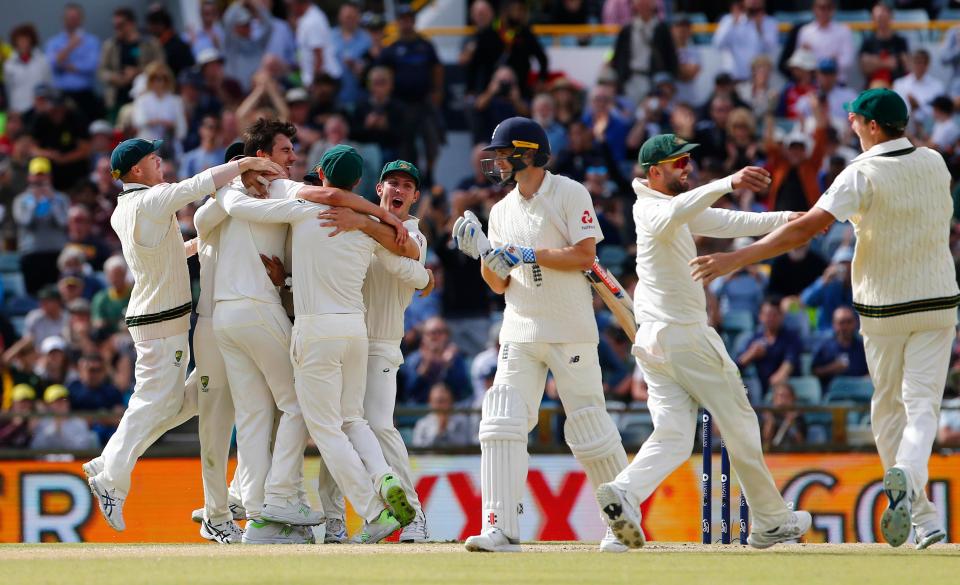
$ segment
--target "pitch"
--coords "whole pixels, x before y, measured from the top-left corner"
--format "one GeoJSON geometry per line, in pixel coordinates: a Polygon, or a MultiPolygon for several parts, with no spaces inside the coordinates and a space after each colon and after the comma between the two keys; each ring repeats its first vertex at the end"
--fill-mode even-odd
{"type": "Polygon", "coordinates": [[[70,544],[0,545],[0,563],[4,568],[4,581],[20,585],[93,583],[105,585],[273,584],[326,583],[411,584],[530,583],[582,585],[632,583],[683,584],[719,582],[733,585],[780,582],[840,585],[869,583],[899,585],[915,581],[919,574],[928,582],[949,582],[955,579],[960,553],[960,545],[940,545],[921,553],[907,546],[895,549],[883,544],[840,544],[782,545],[762,552],[743,547],[673,543],[650,543],[641,550],[619,555],[598,553],[594,543],[537,543],[525,545],[525,552],[518,554],[492,554],[466,553],[458,542],[417,545],[221,546],[194,544],[150,545],[70,544]]]}

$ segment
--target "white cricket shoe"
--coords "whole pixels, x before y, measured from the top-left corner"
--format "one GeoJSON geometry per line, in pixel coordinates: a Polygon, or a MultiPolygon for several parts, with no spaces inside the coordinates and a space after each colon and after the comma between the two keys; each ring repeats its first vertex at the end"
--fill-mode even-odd
{"type": "Polygon", "coordinates": [[[396,531],[400,529],[401,525],[389,509],[384,509],[374,522],[364,522],[363,529],[353,540],[354,543],[363,544],[374,544],[386,538],[396,531]]]}
{"type": "Polygon", "coordinates": [[[629,551],[629,548],[617,539],[611,528],[608,526],[607,530],[599,545],[600,551],[608,553],[621,553],[629,551]]]}
{"type": "Polygon", "coordinates": [[[228,508],[230,511],[234,520],[239,521],[247,519],[247,513],[240,499],[229,495],[228,498],[228,508]]]}
{"type": "Polygon", "coordinates": [[[907,475],[903,469],[896,467],[892,467],[885,472],[883,480],[883,490],[888,499],[888,507],[881,516],[881,532],[885,540],[893,547],[899,547],[908,539],[911,526],[912,496],[907,475]]]}
{"type": "MultiPolygon", "coordinates": [[[[604,550],[604,544],[607,540],[607,536],[614,536],[621,546],[629,548],[641,548],[646,542],[641,523],[641,516],[639,510],[629,504],[622,490],[606,482],[597,488],[596,496],[602,514],[609,527],[607,535],[601,543],[601,550],[604,550]]],[[[622,552],[615,550],[610,550],[606,552],[622,552]]]]}
{"type": "Polygon", "coordinates": [[[521,548],[518,540],[508,538],[498,527],[492,527],[481,534],[467,538],[464,544],[467,551],[474,552],[521,552],[521,548]]]}
{"type": "Polygon", "coordinates": [[[423,512],[419,511],[412,523],[408,524],[401,532],[399,539],[401,543],[421,543],[429,541],[429,535],[425,516],[423,512]]]}
{"type": "Polygon", "coordinates": [[[196,523],[202,523],[204,520],[205,507],[201,507],[192,511],[191,516],[191,520],[196,523]]]}
{"type": "Polygon", "coordinates": [[[205,520],[201,520],[200,536],[205,539],[222,544],[238,544],[242,541],[243,531],[233,520],[228,520],[217,524],[213,524],[205,520]]]}
{"type": "Polygon", "coordinates": [[[101,512],[108,523],[111,527],[118,531],[125,531],[125,524],[122,513],[122,510],[125,499],[118,494],[116,488],[106,488],[95,476],[88,479],[89,486],[92,493],[96,498],[101,512]]]}
{"type": "Polygon", "coordinates": [[[916,550],[923,550],[934,544],[944,540],[946,537],[946,532],[936,523],[926,526],[914,525],[915,541],[915,546],[916,550]]]}
{"type": "Polygon", "coordinates": [[[312,544],[314,540],[312,534],[306,534],[303,527],[255,519],[250,519],[247,524],[242,536],[242,544],[312,544]]]}
{"type": "Polygon", "coordinates": [[[347,541],[347,533],[345,523],[342,518],[328,518],[326,521],[326,531],[323,542],[326,544],[341,544],[347,541]]]}
{"type": "Polygon", "coordinates": [[[98,456],[82,465],[82,469],[86,476],[90,478],[95,476],[104,470],[104,464],[102,456],[98,456]]]}
{"type": "Polygon", "coordinates": [[[779,526],[762,532],[751,530],[747,540],[748,544],[753,547],[759,549],[766,549],[776,544],[796,540],[802,537],[809,529],[812,523],[812,517],[809,512],[803,511],[791,511],[790,518],[785,522],[779,526]]]}
{"type": "Polygon", "coordinates": [[[261,514],[261,519],[273,522],[288,524],[298,526],[315,526],[324,523],[324,518],[322,514],[311,509],[307,504],[298,501],[292,502],[288,500],[282,505],[270,504],[268,503],[264,504],[261,514]]]}

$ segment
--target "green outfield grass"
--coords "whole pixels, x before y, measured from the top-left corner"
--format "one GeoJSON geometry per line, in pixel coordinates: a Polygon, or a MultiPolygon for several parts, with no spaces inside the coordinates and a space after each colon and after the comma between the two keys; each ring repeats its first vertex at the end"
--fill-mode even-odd
{"type": "Polygon", "coordinates": [[[620,555],[600,554],[593,545],[574,543],[529,544],[523,554],[468,554],[457,544],[222,547],[202,545],[100,545],[96,544],[0,545],[0,565],[5,583],[21,585],[66,583],[106,585],[281,584],[317,583],[335,585],[362,583],[390,585],[441,583],[445,585],[476,583],[511,584],[677,584],[720,583],[724,585],[757,584],[793,584],[866,585],[955,582],[960,568],[960,546],[942,545],[920,553],[907,546],[897,550],[884,545],[800,545],[776,547],[764,552],[735,547],[653,543],[642,550],[620,555]]]}

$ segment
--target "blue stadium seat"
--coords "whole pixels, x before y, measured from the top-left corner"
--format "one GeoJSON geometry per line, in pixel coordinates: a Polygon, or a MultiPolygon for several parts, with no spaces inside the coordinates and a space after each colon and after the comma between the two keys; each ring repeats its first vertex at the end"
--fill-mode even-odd
{"type": "MultiPolygon", "coordinates": [[[[900,23],[929,23],[929,16],[925,10],[919,9],[911,9],[909,10],[895,10],[893,16],[893,22],[900,23]]],[[[903,30],[898,32],[907,39],[911,50],[917,49],[922,44],[930,39],[931,31],[924,29],[922,30],[903,30]]]]}
{"type": "MultiPolygon", "coordinates": [[[[709,22],[709,20],[705,14],[700,12],[695,13],[687,13],[686,15],[692,24],[705,24],[709,22]]],[[[694,44],[707,45],[711,43],[713,35],[700,33],[702,34],[694,34],[692,40],[694,44]]]]}
{"type": "Polygon", "coordinates": [[[811,21],[813,17],[812,11],[793,11],[787,12],[783,11],[779,11],[772,14],[780,23],[787,23],[791,25],[811,21]]]}
{"type": "Polygon", "coordinates": [[[838,10],[835,12],[834,19],[838,22],[867,22],[871,21],[871,13],[867,10],[838,10]]]}
{"type": "Polygon", "coordinates": [[[15,252],[9,252],[7,253],[0,253],[0,272],[4,273],[11,272],[19,272],[20,268],[20,255],[15,252]]]}
{"type": "Polygon", "coordinates": [[[826,401],[831,403],[842,402],[869,403],[872,397],[874,389],[871,381],[869,377],[837,377],[830,384],[826,396],[826,401]]]}
{"type": "Polygon", "coordinates": [[[2,272],[0,275],[0,282],[2,282],[3,292],[8,299],[15,297],[21,297],[27,295],[24,278],[21,272],[2,272]]]}
{"type": "Polygon", "coordinates": [[[797,404],[808,405],[815,405],[821,403],[822,391],[819,379],[813,376],[797,376],[789,379],[789,385],[793,388],[797,404]]]}
{"type": "Polygon", "coordinates": [[[812,444],[824,444],[830,441],[832,434],[832,414],[826,411],[822,412],[807,412],[802,415],[807,425],[807,443],[812,444]]]}
{"type": "Polygon", "coordinates": [[[800,371],[801,376],[811,376],[812,364],[813,358],[813,354],[809,352],[805,352],[800,354],[800,362],[801,366],[800,371]]]}
{"type": "Polygon", "coordinates": [[[736,335],[745,331],[753,331],[755,325],[753,313],[747,311],[739,310],[737,311],[730,311],[723,315],[723,330],[731,334],[736,335]]]}
{"type": "Polygon", "coordinates": [[[960,21],[960,9],[954,8],[946,8],[941,10],[937,17],[937,21],[960,21]]]}

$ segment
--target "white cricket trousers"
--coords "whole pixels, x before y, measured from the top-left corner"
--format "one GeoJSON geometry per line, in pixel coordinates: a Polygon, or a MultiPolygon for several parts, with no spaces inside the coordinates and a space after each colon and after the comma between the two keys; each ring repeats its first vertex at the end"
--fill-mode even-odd
{"type": "MultiPolygon", "coordinates": [[[[198,394],[199,432],[205,515],[206,519],[214,524],[232,520],[232,514],[229,509],[228,490],[225,480],[231,438],[234,426],[235,414],[223,358],[220,352],[213,329],[213,318],[198,316],[194,330],[193,347],[196,367],[188,381],[192,379],[197,386],[198,394]]],[[[231,485],[235,486],[238,477],[242,475],[243,461],[238,455],[238,465],[231,485]]]]}
{"type": "Polygon", "coordinates": [[[290,351],[295,374],[296,392],[309,433],[316,444],[332,477],[364,519],[374,521],[384,508],[375,490],[375,483],[391,471],[385,460],[377,439],[364,417],[363,409],[368,347],[365,322],[362,314],[297,315],[290,351]]]}
{"type": "Polygon", "coordinates": [[[116,488],[118,495],[125,496],[129,491],[132,472],[137,460],[163,433],[189,419],[196,413],[197,407],[195,386],[189,393],[185,385],[185,374],[190,358],[188,332],[172,336],[135,343],[136,358],[134,392],[115,432],[103,450],[104,469],[98,477],[108,488],[116,488]]]}
{"type": "MultiPolygon", "coordinates": [[[[422,513],[422,507],[413,483],[408,453],[402,437],[394,424],[394,416],[397,388],[397,372],[404,360],[397,341],[370,340],[369,344],[365,393],[363,403],[364,416],[379,442],[384,458],[406,493],[408,500],[418,513],[422,513]]],[[[325,512],[332,517],[343,516],[342,496],[325,465],[321,464],[319,487],[320,497],[325,512]]]]}
{"type": "Polygon", "coordinates": [[[875,387],[871,407],[871,425],[884,471],[894,466],[904,469],[909,477],[915,498],[912,509],[913,523],[917,526],[939,521],[936,509],[927,497],[925,488],[928,478],[928,461],[938,432],[940,407],[947,375],[953,341],[956,335],[954,326],[897,335],[863,334],[867,363],[875,387]]]}
{"type": "Polygon", "coordinates": [[[730,458],[753,516],[755,530],[764,530],[777,527],[788,518],[790,513],[764,461],[758,419],[749,402],[737,367],[728,354],[718,334],[704,323],[685,325],[643,323],[637,335],[638,360],[648,387],[648,407],[652,416],[655,430],[642,446],[636,457],[617,477],[613,484],[627,493],[631,504],[638,506],[647,499],[667,476],[690,458],[694,444],[699,404],[709,410],[725,441],[730,458]]]}
{"type": "Polygon", "coordinates": [[[240,479],[242,499],[248,518],[259,518],[264,504],[286,505],[288,501],[298,501],[301,484],[306,433],[302,414],[293,387],[293,372],[289,358],[291,324],[282,305],[244,299],[229,301],[218,301],[214,311],[213,328],[226,367],[227,379],[235,411],[239,457],[245,465],[240,479]],[[271,455],[270,448],[276,409],[281,412],[271,455]]]}

